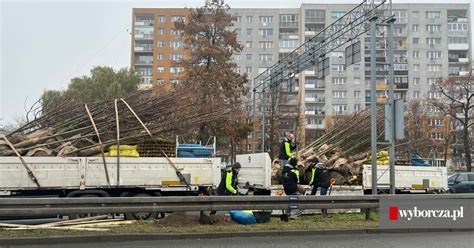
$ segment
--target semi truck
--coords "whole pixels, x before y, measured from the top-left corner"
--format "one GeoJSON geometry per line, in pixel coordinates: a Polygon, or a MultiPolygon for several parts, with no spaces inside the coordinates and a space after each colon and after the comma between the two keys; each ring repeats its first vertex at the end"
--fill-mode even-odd
{"type": "MultiPolygon", "coordinates": [[[[444,193],[448,189],[447,178],[447,171],[446,167],[402,166],[395,166],[395,181],[396,193],[444,193]]],[[[279,195],[283,194],[283,189],[282,185],[276,185],[271,183],[272,171],[272,162],[268,153],[256,153],[254,154],[244,154],[236,156],[236,161],[240,163],[242,167],[239,177],[239,182],[254,190],[256,194],[279,195]]],[[[356,195],[371,194],[372,190],[372,174],[371,165],[363,165],[362,176],[362,185],[332,185],[331,195],[356,195]]],[[[377,188],[379,193],[388,193],[390,188],[389,179],[389,166],[385,165],[377,165],[377,188]]],[[[306,186],[307,190],[310,187],[306,186]]]]}
{"type": "MultiPolygon", "coordinates": [[[[189,185],[184,184],[180,181],[174,168],[166,158],[136,157],[138,158],[121,157],[117,168],[117,157],[105,157],[105,167],[101,157],[23,157],[24,161],[37,180],[39,186],[32,180],[24,165],[18,157],[0,157],[0,197],[121,197],[174,196],[211,194],[219,183],[221,178],[220,158],[169,158],[182,174],[189,185]]],[[[127,219],[143,219],[154,218],[156,213],[126,214],[127,219]]]]}

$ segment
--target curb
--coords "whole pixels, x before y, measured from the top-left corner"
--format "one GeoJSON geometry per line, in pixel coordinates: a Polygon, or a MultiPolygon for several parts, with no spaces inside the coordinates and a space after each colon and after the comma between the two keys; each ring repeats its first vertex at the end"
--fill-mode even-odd
{"type": "Polygon", "coordinates": [[[270,236],[315,235],[321,235],[325,236],[330,235],[353,234],[380,234],[384,233],[388,234],[403,233],[417,233],[440,232],[467,232],[474,231],[471,227],[470,229],[352,229],[354,230],[340,229],[319,231],[317,230],[295,230],[285,231],[281,230],[275,231],[237,232],[203,233],[171,233],[131,234],[98,235],[80,236],[44,237],[4,238],[0,238],[0,247],[4,246],[19,245],[48,245],[62,243],[62,244],[83,243],[119,242],[134,241],[166,240],[189,239],[213,239],[239,237],[266,237],[270,236]]]}

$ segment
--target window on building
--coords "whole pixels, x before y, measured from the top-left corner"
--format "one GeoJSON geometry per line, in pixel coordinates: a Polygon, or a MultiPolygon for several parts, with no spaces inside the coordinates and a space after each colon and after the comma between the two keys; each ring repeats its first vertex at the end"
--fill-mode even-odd
{"type": "Polygon", "coordinates": [[[239,23],[243,22],[242,21],[242,16],[237,16],[236,18],[236,22],[239,23]]]}
{"type": "Polygon", "coordinates": [[[311,23],[324,22],[325,20],[325,11],[323,10],[310,9],[306,9],[305,12],[305,20],[307,23],[311,23]]]}
{"type": "Polygon", "coordinates": [[[413,94],[413,98],[420,98],[420,91],[414,91],[413,94]]]}
{"type": "Polygon", "coordinates": [[[160,61],[164,60],[164,54],[162,53],[158,53],[156,59],[160,61]]]}
{"type": "Polygon", "coordinates": [[[448,43],[451,44],[467,44],[468,42],[468,37],[464,36],[449,36],[448,39],[448,43]]]}
{"type": "Polygon", "coordinates": [[[403,35],[404,32],[403,27],[394,27],[393,32],[394,35],[403,35]]]}
{"type": "Polygon", "coordinates": [[[426,18],[429,19],[437,19],[441,18],[441,12],[439,11],[426,11],[426,18]]]}
{"type": "Polygon", "coordinates": [[[413,39],[412,37],[412,44],[419,44],[419,38],[414,37],[413,39]]]}
{"type": "Polygon", "coordinates": [[[158,31],[158,35],[164,35],[165,33],[165,29],[163,28],[159,28],[158,31]]]}
{"type": "Polygon", "coordinates": [[[419,24],[413,24],[412,27],[412,31],[414,32],[418,32],[419,30],[419,24]]]}
{"type": "Polygon", "coordinates": [[[259,75],[260,74],[266,71],[268,68],[264,67],[259,67],[258,70],[259,75]]]}
{"type": "Polygon", "coordinates": [[[158,16],[158,22],[163,23],[165,22],[165,16],[160,16],[162,15],[158,16]]]}
{"type": "Polygon", "coordinates": [[[247,48],[252,48],[252,41],[246,41],[245,46],[247,48]]]}
{"type": "Polygon", "coordinates": [[[172,48],[182,48],[183,46],[183,42],[181,41],[172,41],[170,44],[172,48]]]}
{"type": "Polygon", "coordinates": [[[334,114],[344,114],[347,110],[347,105],[345,104],[337,104],[333,105],[333,110],[334,114]]]}
{"type": "Polygon", "coordinates": [[[361,111],[361,104],[354,104],[354,111],[359,112],[357,111],[361,111]]]}
{"type": "Polygon", "coordinates": [[[274,35],[273,34],[273,29],[259,29],[259,35],[265,37],[274,35]]]}
{"type": "Polygon", "coordinates": [[[426,38],[426,43],[429,45],[437,45],[441,44],[441,38],[426,38]]]}
{"type": "Polygon", "coordinates": [[[241,54],[235,54],[231,57],[233,57],[233,60],[238,61],[242,60],[241,59],[241,54]]]}
{"type": "Polygon", "coordinates": [[[358,91],[354,91],[354,98],[360,98],[360,93],[362,92],[358,91]]]}
{"type": "Polygon", "coordinates": [[[344,11],[331,11],[331,18],[334,19],[338,19],[345,15],[346,12],[344,11]]]}
{"type": "Polygon", "coordinates": [[[345,91],[332,91],[332,94],[333,98],[346,98],[347,92],[345,91]]]}
{"type": "Polygon", "coordinates": [[[157,79],[156,82],[159,86],[160,85],[164,83],[164,80],[162,79],[157,79]]]}
{"type": "Polygon", "coordinates": [[[172,30],[171,28],[171,35],[177,36],[181,35],[182,31],[178,30],[180,29],[173,28],[172,30]]]}
{"type": "Polygon", "coordinates": [[[427,51],[426,53],[426,57],[430,59],[437,59],[442,58],[442,54],[441,51],[427,51]]]}
{"type": "Polygon", "coordinates": [[[266,24],[267,23],[272,23],[273,21],[273,16],[261,16],[259,17],[260,23],[266,24]]]}
{"type": "Polygon", "coordinates": [[[269,41],[260,41],[259,43],[259,47],[263,49],[268,49],[273,48],[273,42],[269,41]]]}
{"type": "Polygon", "coordinates": [[[185,56],[181,53],[174,53],[170,55],[171,60],[174,61],[181,61],[184,57],[185,56]]]}
{"type": "Polygon", "coordinates": [[[413,58],[420,58],[420,52],[418,51],[413,51],[413,58]]]}
{"type": "Polygon", "coordinates": [[[428,64],[428,71],[437,72],[441,71],[442,65],[440,64],[428,64]]]}
{"type": "Polygon", "coordinates": [[[426,31],[431,32],[436,32],[441,30],[441,25],[437,25],[429,24],[430,25],[426,25],[426,31]]]}
{"type": "Polygon", "coordinates": [[[359,77],[355,77],[354,79],[354,83],[355,85],[359,85],[360,83],[360,78],[359,77]]]}
{"type": "Polygon", "coordinates": [[[157,47],[161,48],[165,46],[165,42],[163,41],[158,41],[157,43],[157,47]]]}
{"type": "Polygon", "coordinates": [[[436,78],[427,78],[427,83],[428,85],[432,85],[436,83],[438,79],[436,78]]]}
{"type": "Polygon", "coordinates": [[[280,23],[293,23],[298,22],[298,15],[286,14],[284,15],[280,15],[280,23]]]}
{"type": "Polygon", "coordinates": [[[344,85],[346,82],[346,78],[344,77],[333,77],[332,79],[332,83],[338,85],[344,85]]]}
{"type": "Polygon", "coordinates": [[[412,11],[411,17],[415,18],[419,18],[419,11],[412,11]]]}
{"type": "Polygon", "coordinates": [[[171,22],[175,22],[179,20],[183,20],[184,22],[185,18],[184,16],[172,16],[171,18],[171,22]]]}
{"type": "Polygon", "coordinates": [[[164,73],[164,67],[162,66],[158,66],[157,68],[157,72],[160,73],[164,73]]]}
{"type": "Polygon", "coordinates": [[[279,43],[279,47],[282,48],[297,48],[299,45],[299,40],[280,40],[279,43]]]}
{"type": "Polygon", "coordinates": [[[247,74],[251,74],[252,72],[252,67],[246,67],[246,72],[247,74]]]}
{"type": "Polygon", "coordinates": [[[396,18],[396,23],[406,23],[407,21],[407,11],[405,10],[393,10],[394,17],[396,18]]]}
{"type": "Polygon", "coordinates": [[[413,84],[415,85],[419,85],[420,83],[420,78],[413,78],[413,84]]]}
{"type": "Polygon", "coordinates": [[[360,69],[360,64],[353,64],[353,70],[355,71],[359,71],[360,69]]]}
{"type": "Polygon", "coordinates": [[[247,28],[246,30],[246,34],[250,36],[253,35],[253,29],[251,28],[247,28]]]}
{"type": "Polygon", "coordinates": [[[183,71],[183,67],[170,67],[170,73],[175,74],[181,73],[183,71]]]}
{"type": "Polygon", "coordinates": [[[467,31],[468,29],[467,23],[448,23],[448,30],[451,31],[467,31]]]}
{"type": "Polygon", "coordinates": [[[331,67],[331,71],[336,71],[341,72],[345,71],[345,65],[343,64],[332,64],[331,67]]]}
{"type": "Polygon", "coordinates": [[[413,70],[416,71],[420,71],[420,64],[413,64],[413,70]]]}
{"type": "Polygon", "coordinates": [[[247,23],[251,23],[253,20],[253,16],[246,16],[247,23]]]}
{"type": "Polygon", "coordinates": [[[259,60],[264,62],[269,61],[273,61],[273,54],[259,54],[259,60]]]}
{"type": "Polygon", "coordinates": [[[252,59],[252,54],[246,54],[246,59],[247,61],[251,61],[252,59]]]}

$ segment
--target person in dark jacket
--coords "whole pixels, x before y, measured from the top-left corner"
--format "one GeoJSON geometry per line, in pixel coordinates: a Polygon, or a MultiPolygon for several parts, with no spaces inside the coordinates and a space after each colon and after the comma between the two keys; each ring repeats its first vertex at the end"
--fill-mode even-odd
{"type": "MultiPolygon", "coordinates": [[[[310,183],[313,187],[311,193],[311,195],[316,195],[318,188],[321,188],[320,193],[320,195],[326,195],[330,186],[330,176],[327,168],[324,163],[320,162],[319,162],[314,165],[313,164],[311,179],[310,183]]],[[[327,217],[327,209],[322,209],[322,213],[323,217],[327,217]]]]}
{"type": "MultiPolygon", "coordinates": [[[[297,168],[297,159],[295,158],[290,158],[287,164],[283,167],[282,174],[282,178],[284,190],[285,194],[289,196],[292,195],[301,195],[298,188],[298,185],[300,181],[300,173],[298,169],[297,168]]],[[[290,219],[294,219],[301,215],[304,210],[300,209],[296,209],[296,210],[289,209],[288,214],[290,219]]]]}
{"type": "Polygon", "coordinates": [[[325,165],[324,163],[319,162],[314,165],[313,165],[311,178],[310,185],[313,186],[311,193],[311,195],[315,195],[317,191],[318,188],[321,188],[320,195],[326,195],[328,190],[330,186],[330,176],[328,170],[325,165]]]}
{"type": "Polygon", "coordinates": [[[293,134],[289,133],[282,142],[280,146],[280,149],[278,157],[281,166],[283,167],[289,162],[287,161],[295,155],[293,153],[296,149],[295,138],[293,134]]]}
{"type": "Polygon", "coordinates": [[[238,174],[241,168],[241,164],[237,162],[231,167],[226,168],[225,172],[222,174],[221,181],[218,187],[217,192],[218,195],[237,195],[238,193],[237,189],[238,181],[238,174]]]}
{"type": "MultiPolygon", "coordinates": [[[[221,180],[219,185],[217,189],[217,195],[223,196],[238,195],[238,172],[239,174],[241,168],[241,164],[237,162],[236,163],[231,166],[232,167],[227,167],[223,173],[221,175],[221,180]]],[[[217,211],[211,211],[210,215],[215,215],[217,211]]]]}

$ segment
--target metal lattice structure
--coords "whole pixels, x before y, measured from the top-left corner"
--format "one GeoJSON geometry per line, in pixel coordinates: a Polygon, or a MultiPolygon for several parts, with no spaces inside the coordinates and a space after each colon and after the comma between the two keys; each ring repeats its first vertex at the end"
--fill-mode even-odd
{"type": "MultiPolygon", "coordinates": [[[[316,66],[320,79],[326,75],[325,70],[329,71],[329,61],[326,55],[338,48],[357,43],[360,36],[366,33],[370,30],[370,20],[376,18],[378,24],[386,24],[391,18],[389,4],[386,4],[387,0],[373,1],[375,0],[364,0],[364,1],[346,13],[336,21],[326,27],[265,71],[260,74],[254,79],[253,98],[253,116],[254,124],[256,121],[256,113],[261,111],[263,124],[265,121],[265,111],[268,107],[272,112],[267,117],[271,115],[278,116],[278,106],[272,106],[279,103],[278,99],[280,95],[280,87],[282,83],[287,80],[291,88],[293,76],[306,70],[316,66]],[[259,107],[265,110],[256,111],[256,96],[259,95],[260,101],[259,107]]],[[[262,151],[264,151],[265,135],[265,125],[261,125],[262,131],[262,151]]],[[[258,128],[254,125],[253,142],[254,146],[257,144],[255,131],[258,128]]]]}

